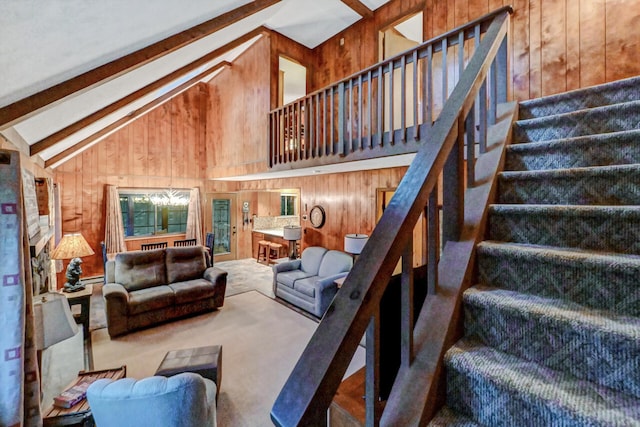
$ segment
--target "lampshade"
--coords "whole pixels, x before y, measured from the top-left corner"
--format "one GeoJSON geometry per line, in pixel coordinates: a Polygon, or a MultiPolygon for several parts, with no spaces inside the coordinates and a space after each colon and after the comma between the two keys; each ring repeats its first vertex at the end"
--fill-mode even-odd
{"type": "Polygon", "coordinates": [[[65,259],[80,258],[86,256],[93,255],[94,252],[83,237],[81,233],[65,234],[58,245],[50,255],[50,259],[57,259],[61,260],[65,259]]]}
{"type": "Polygon", "coordinates": [[[284,226],[283,231],[283,238],[286,240],[293,241],[302,239],[301,238],[301,226],[290,225],[288,226],[284,226]]]}
{"type": "Polygon", "coordinates": [[[42,350],[47,348],[64,340],[74,336],[78,331],[78,327],[74,320],[66,297],[60,294],[51,292],[42,294],[34,299],[35,335],[35,342],[37,350],[42,350]]]}
{"type": "Polygon", "coordinates": [[[355,255],[359,255],[362,251],[363,248],[368,240],[369,235],[363,234],[346,234],[344,240],[344,248],[345,252],[350,253],[355,255]]]}

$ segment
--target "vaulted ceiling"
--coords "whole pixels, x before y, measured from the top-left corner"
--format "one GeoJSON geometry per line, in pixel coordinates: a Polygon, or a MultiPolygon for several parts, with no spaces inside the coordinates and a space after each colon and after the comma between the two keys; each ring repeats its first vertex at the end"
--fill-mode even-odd
{"type": "Polygon", "coordinates": [[[108,2],[93,0],[31,0],[27,1],[3,1],[0,17],[0,133],[14,144],[42,158],[47,166],[54,167],[97,142],[132,119],[199,81],[208,80],[225,67],[232,66],[233,61],[261,36],[260,28],[265,27],[278,32],[310,48],[315,47],[390,0],[191,0],[187,2],[168,0],[113,0],[108,2]]]}

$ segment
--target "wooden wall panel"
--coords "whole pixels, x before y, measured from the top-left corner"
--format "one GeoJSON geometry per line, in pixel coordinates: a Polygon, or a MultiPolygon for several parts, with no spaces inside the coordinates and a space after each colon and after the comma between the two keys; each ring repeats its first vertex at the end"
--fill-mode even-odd
{"type": "MultiPolygon", "coordinates": [[[[64,163],[55,169],[54,180],[61,186],[62,206],[62,223],[63,233],[81,231],[94,251],[96,255],[83,258],[83,276],[88,277],[102,274],[102,261],[100,241],[104,240],[104,213],[105,209],[104,190],[106,184],[136,188],[178,188],[205,187],[206,156],[196,155],[204,152],[202,133],[205,128],[200,112],[201,97],[207,95],[198,88],[194,87],[171,100],[109,136],[102,141],[64,163]]],[[[139,248],[140,244],[153,239],[136,239],[126,242],[129,249],[139,248]]],[[[64,284],[64,271],[58,275],[58,285],[64,284]]]]}
{"type": "Polygon", "coordinates": [[[579,0],[580,16],[580,28],[586,29],[580,33],[580,85],[583,87],[603,83],[606,78],[604,57],[605,59],[605,35],[606,31],[605,20],[606,16],[605,11],[605,0],[579,0]]]}
{"type": "Polygon", "coordinates": [[[640,14],[640,5],[637,1],[625,0],[607,0],[605,11],[606,19],[605,23],[606,33],[605,55],[606,63],[606,81],[611,81],[639,74],[638,69],[639,65],[638,56],[640,49],[640,14]]]}

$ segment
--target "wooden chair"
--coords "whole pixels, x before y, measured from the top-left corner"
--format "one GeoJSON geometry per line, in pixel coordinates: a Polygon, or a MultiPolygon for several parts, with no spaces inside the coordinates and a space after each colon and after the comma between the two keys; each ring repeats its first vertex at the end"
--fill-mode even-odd
{"type": "Polygon", "coordinates": [[[142,244],[141,246],[141,250],[146,251],[144,250],[162,249],[167,247],[167,242],[157,242],[155,243],[142,244]]]}
{"type": "Polygon", "coordinates": [[[196,246],[196,239],[194,238],[195,239],[190,239],[178,240],[174,241],[173,247],[177,247],[196,246]]]}

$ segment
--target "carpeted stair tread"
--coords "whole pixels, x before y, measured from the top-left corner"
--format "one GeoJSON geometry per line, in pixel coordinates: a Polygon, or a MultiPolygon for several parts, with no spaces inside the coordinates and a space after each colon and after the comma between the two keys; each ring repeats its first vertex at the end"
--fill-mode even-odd
{"type": "Polygon", "coordinates": [[[629,165],[618,165],[536,171],[508,171],[499,173],[499,203],[550,204],[609,205],[640,205],[640,173],[640,163],[629,165]]]}
{"type": "Polygon", "coordinates": [[[465,336],[482,342],[496,349],[545,366],[552,369],[566,372],[575,376],[640,398],[640,318],[618,315],[609,311],[590,309],[570,301],[554,298],[549,298],[502,289],[477,285],[464,292],[465,336]]]}
{"type": "Polygon", "coordinates": [[[488,239],[500,241],[563,247],[572,247],[632,254],[640,254],[640,206],[587,206],[508,204],[496,204],[489,207],[488,239]]]}
{"type": "Polygon", "coordinates": [[[523,119],[553,115],[584,109],[630,101],[640,99],[640,77],[633,77],[614,82],[578,89],[571,91],[530,100],[525,101],[520,103],[519,116],[523,119]]]}
{"type": "Polygon", "coordinates": [[[446,406],[442,408],[430,422],[428,425],[430,427],[483,427],[471,419],[465,416],[454,411],[446,406]]]}
{"type": "Polygon", "coordinates": [[[640,163],[640,130],[632,130],[538,142],[519,143],[508,145],[505,166],[505,170],[511,171],[520,170],[542,170],[551,169],[640,163]]]}
{"type": "Polygon", "coordinates": [[[638,425],[640,421],[640,399],[606,388],[513,356],[465,339],[460,341],[445,354],[448,387],[447,396],[447,405],[454,410],[472,418],[480,424],[490,426],[609,426],[615,425],[624,426],[638,425]]]}
{"type": "Polygon", "coordinates": [[[564,298],[594,309],[606,309],[621,315],[640,316],[640,286],[637,281],[640,276],[640,256],[596,251],[502,242],[484,241],[477,246],[479,284],[553,298],[564,298]]]}
{"type": "Polygon", "coordinates": [[[640,129],[640,100],[572,112],[539,118],[520,120],[514,125],[514,141],[521,142],[530,142],[551,140],[603,133],[640,129]]]}

